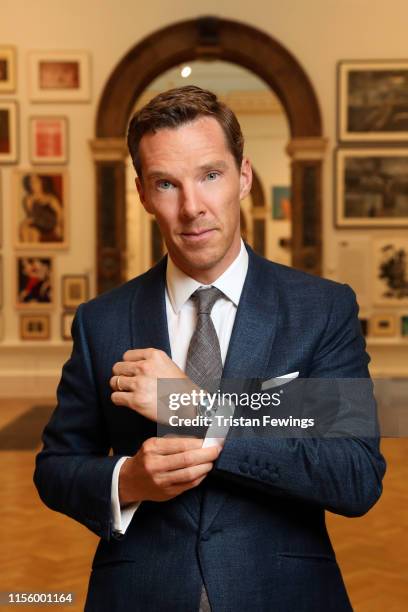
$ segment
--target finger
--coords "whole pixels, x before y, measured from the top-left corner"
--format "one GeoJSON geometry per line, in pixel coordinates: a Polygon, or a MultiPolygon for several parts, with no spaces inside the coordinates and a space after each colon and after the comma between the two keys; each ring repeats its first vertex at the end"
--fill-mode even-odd
{"type": "Polygon", "coordinates": [[[114,375],[133,376],[141,372],[138,366],[137,362],[125,362],[123,361],[115,363],[112,369],[112,372],[114,375]]]}
{"type": "Polygon", "coordinates": [[[132,376],[133,377],[121,375],[119,376],[115,375],[110,378],[109,383],[112,389],[116,392],[120,392],[133,391],[135,387],[134,383],[136,377],[132,376]]]}
{"type": "Polygon", "coordinates": [[[135,361],[152,358],[155,349],[151,348],[146,348],[144,349],[134,349],[126,351],[123,356],[123,361],[135,361]]]}
{"type": "Polygon", "coordinates": [[[199,449],[193,449],[170,455],[162,456],[157,457],[157,463],[158,471],[163,471],[168,472],[213,462],[218,458],[219,450],[217,447],[209,447],[211,448],[199,449]]]}
{"type": "Polygon", "coordinates": [[[114,404],[118,406],[125,406],[131,408],[132,408],[131,401],[131,394],[128,392],[122,392],[116,391],[111,394],[111,399],[114,404]]]}
{"type": "Polygon", "coordinates": [[[207,463],[179,470],[174,471],[166,474],[165,479],[167,486],[171,486],[180,484],[189,483],[209,473],[213,467],[213,463],[207,463]]]}

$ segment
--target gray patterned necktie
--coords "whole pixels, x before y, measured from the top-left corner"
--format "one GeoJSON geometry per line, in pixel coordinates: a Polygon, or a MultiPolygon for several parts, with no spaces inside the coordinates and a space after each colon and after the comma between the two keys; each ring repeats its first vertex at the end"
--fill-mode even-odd
{"type": "Polygon", "coordinates": [[[198,290],[193,293],[192,298],[196,304],[197,308],[197,324],[189,345],[186,364],[186,374],[190,378],[199,386],[207,391],[214,392],[218,389],[219,382],[221,379],[223,367],[219,342],[215,328],[210,315],[213,307],[215,303],[219,298],[223,297],[223,293],[218,289],[214,287],[198,290]]]}
{"type": "MultiPolygon", "coordinates": [[[[197,321],[196,328],[191,339],[187,355],[186,370],[186,375],[202,388],[210,392],[215,392],[218,388],[219,383],[221,379],[223,368],[219,340],[213,323],[210,316],[212,308],[217,300],[223,296],[223,293],[215,287],[212,287],[195,291],[192,297],[197,307],[197,321]]],[[[211,609],[205,587],[203,585],[200,599],[199,612],[211,612],[211,609]]]]}

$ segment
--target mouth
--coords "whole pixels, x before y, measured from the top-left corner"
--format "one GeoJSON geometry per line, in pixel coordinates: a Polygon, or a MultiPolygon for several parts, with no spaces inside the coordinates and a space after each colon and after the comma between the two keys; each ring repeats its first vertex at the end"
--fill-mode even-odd
{"type": "Polygon", "coordinates": [[[206,229],[179,233],[183,240],[190,242],[198,242],[206,239],[212,235],[216,231],[213,227],[209,229],[206,229]]]}

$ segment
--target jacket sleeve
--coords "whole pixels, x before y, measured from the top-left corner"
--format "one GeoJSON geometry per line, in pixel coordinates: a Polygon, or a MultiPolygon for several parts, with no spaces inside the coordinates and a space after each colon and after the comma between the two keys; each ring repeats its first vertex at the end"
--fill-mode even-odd
{"type": "Polygon", "coordinates": [[[109,456],[110,443],[102,412],[100,397],[96,384],[91,357],[86,337],[84,319],[84,306],[79,306],[73,323],[72,332],[74,342],[71,356],[64,366],[61,379],[57,390],[57,406],[43,434],[43,447],[36,458],[34,481],[43,502],[50,508],[74,518],[102,538],[109,539],[111,534],[111,486],[113,470],[120,456],[109,456]]]}
{"type": "MultiPolygon", "coordinates": [[[[373,436],[334,435],[311,438],[300,437],[296,438],[252,438],[235,436],[231,428],[222,451],[215,465],[214,474],[250,488],[255,487],[270,495],[298,499],[318,505],[333,512],[347,516],[359,516],[367,512],[380,496],[382,489],[382,479],[385,472],[385,462],[379,450],[378,429],[373,436]]],[[[309,377],[319,379],[369,378],[368,367],[369,358],[365,351],[365,343],[358,318],[358,309],[354,292],[344,284],[334,293],[331,311],[325,328],[313,357],[309,377]]],[[[375,399],[372,394],[372,385],[368,384],[364,387],[370,391],[365,397],[373,422],[377,423],[375,399]]],[[[337,423],[342,422],[340,413],[337,423]]]]}

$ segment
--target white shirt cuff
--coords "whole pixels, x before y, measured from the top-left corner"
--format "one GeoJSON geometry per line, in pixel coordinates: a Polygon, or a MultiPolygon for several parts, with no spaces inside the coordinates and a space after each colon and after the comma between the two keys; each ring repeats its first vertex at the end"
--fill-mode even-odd
{"type": "Polygon", "coordinates": [[[111,506],[112,526],[112,530],[116,533],[124,535],[132,519],[134,514],[142,502],[136,502],[124,508],[120,508],[119,493],[119,476],[120,470],[124,462],[131,457],[123,456],[116,464],[112,475],[111,494],[111,506]]]}

